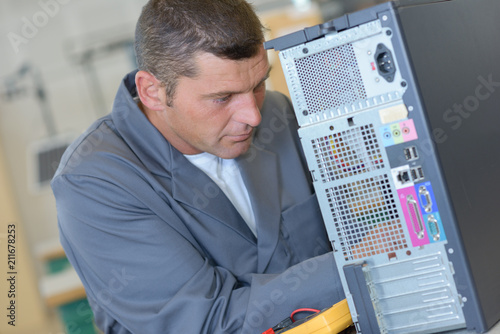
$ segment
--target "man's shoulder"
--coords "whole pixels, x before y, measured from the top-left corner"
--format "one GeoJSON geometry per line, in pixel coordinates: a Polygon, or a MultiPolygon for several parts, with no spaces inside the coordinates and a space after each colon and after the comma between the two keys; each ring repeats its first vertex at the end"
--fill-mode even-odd
{"type": "Polygon", "coordinates": [[[76,139],[72,143],[65,152],[62,157],[58,168],[55,174],[54,178],[60,175],[77,174],[90,174],[93,166],[106,163],[111,158],[111,154],[115,155],[125,150],[125,145],[123,141],[115,131],[113,124],[109,116],[107,116],[96,121],[83,133],[76,139]]]}

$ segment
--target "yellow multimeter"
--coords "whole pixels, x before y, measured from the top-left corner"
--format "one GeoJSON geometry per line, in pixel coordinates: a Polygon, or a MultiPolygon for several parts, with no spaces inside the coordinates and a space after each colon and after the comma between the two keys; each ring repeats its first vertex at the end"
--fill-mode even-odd
{"type": "Polygon", "coordinates": [[[348,307],[347,300],[344,299],[340,302],[327,309],[309,316],[303,319],[297,321],[288,327],[282,329],[275,332],[276,334],[280,334],[284,333],[289,334],[336,334],[345,330],[353,324],[350,312],[348,307]]]}

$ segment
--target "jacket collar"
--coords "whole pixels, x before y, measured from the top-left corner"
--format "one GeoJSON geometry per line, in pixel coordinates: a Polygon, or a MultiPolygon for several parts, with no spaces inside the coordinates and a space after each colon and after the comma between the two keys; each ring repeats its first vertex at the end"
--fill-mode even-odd
{"type": "Polygon", "coordinates": [[[174,199],[191,207],[217,220],[221,223],[227,226],[242,236],[254,243],[256,242],[255,237],[243,219],[221,189],[207,175],[192,164],[178,151],[174,148],[171,149],[171,159],[172,167],[171,171],[172,183],[172,195],[174,199]]]}
{"type": "Polygon", "coordinates": [[[154,126],[150,122],[138,106],[135,100],[137,93],[135,83],[135,75],[138,71],[134,71],[125,76],[118,90],[113,106],[111,117],[113,123],[120,135],[126,143],[151,173],[166,177],[170,176],[169,170],[171,169],[171,152],[174,148],[170,144],[154,126]]]}
{"type": "Polygon", "coordinates": [[[280,196],[278,181],[278,166],[276,154],[263,149],[257,146],[252,144],[248,152],[242,156],[238,158],[238,161],[243,178],[251,199],[257,224],[258,244],[258,268],[259,272],[264,272],[273,254],[278,241],[281,215],[280,196]],[[262,189],[263,184],[266,188],[262,189]]]}

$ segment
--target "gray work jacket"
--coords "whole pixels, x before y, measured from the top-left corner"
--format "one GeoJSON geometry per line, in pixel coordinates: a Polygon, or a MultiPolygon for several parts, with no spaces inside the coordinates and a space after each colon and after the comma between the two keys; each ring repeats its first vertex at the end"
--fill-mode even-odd
{"type": "Polygon", "coordinates": [[[135,94],[134,73],[130,73],[121,83],[111,114],[97,121],[67,149],[52,183],[57,205],[61,241],[68,257],[83,282],[98,325],[106,333],[260,333],[288,316],[294,309],[304,307],[324,308],[332,305],[344,297],[317,203],[311,186],[296,131],[297,127],[289,100],[279,93],[268,92],[262,110],[263,119],[249,151],[237,160],[255,212],[258,237],[254,236],[231,202],[211,179],[192,164],[163,137],[138,108],[133,98],[135,94]]]}

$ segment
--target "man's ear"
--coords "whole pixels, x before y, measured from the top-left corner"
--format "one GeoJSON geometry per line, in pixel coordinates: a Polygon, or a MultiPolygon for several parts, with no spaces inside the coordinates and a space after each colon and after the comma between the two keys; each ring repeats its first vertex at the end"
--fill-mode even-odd
{"type": "Polygon", "coordinates": [[[136,74],[135,79],[138,95],[143,105],[149,109],[155,111],[160,111],[165,109],[166,103],[166,94],[165,87],[161,83],[155,76],[148,72],[144,71],[138,71],[136,74]]]}

